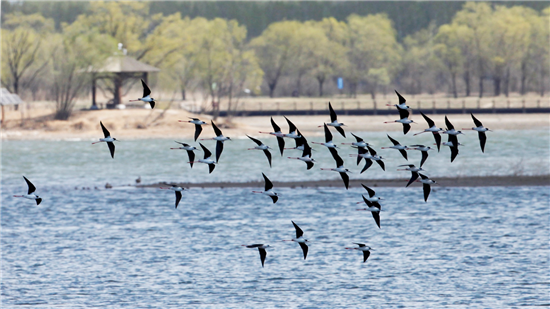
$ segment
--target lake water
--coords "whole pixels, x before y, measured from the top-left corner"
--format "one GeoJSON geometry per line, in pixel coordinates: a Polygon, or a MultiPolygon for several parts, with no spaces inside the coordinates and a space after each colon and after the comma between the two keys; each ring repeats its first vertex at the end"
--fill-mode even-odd
{"type": "MultiPolygon", "coordinates": [[[[500,308],[549,305],[549,249],[550,222],[549,187],[493,187],[463,188],[434,186],[428,203],[423,202],[421,186],[416,185],[406,188],[376,188],[377,194],[384,197],[381,216],[382,228],[378,230],[370,213],[356,211],[356,202],[361,201],[362,188],[275,188],[282,195],[275,205],[268,197],[250,193],[261,188],[197,189],[185,190],[179,208],[174,210],[174,193],[163,189],[127,187],[140,175],[144,183],[168,182],[259,181],[263,171],[274,181],[304,181],[339,177],[335,172],[320,172],[317,167],[332,167],[334,163],[327,150],[319,146],[314,154],[319,162],[313,170],[306,172],[304,163],[275,156],[271,170],[262,151],[240,151],[254,145],[251,141],[239,139],[226,144],[220,163],[211,175],[201,163],[189,169],[186,152],[167,149],[177,145],[170,140],[119,141],[114,161],[105,145],[90,145],[90,141],[10,141],[2,143],[2,204],[1,208],[2,284],[2,308],[74,308],[78,307],[177,308],[187,307],[198,308],[355,308],[378,307],[431,308],[451,307],[468,308],[500,308]],[[31,201],[11,197],[27,191],[22,175],[28,176],[45,200],[38,207],[31,201]],[[298,243],[280,241],[296,237],[291,219],[300,226],[310,243],[308,258],[304,261],[298,243]],[[365,243],[374,248],[368,261],[362,264],[362,252],[344,249],[355,242],[365,243]],[[265,268],[261,267],[258,251],[240,246],[254,243],[269,244],[265,268]],[[106,182],[113,184],[114,189],[103,189],[106,182]]],[[[454,163],[449,164],[449,149],[431,153],[425,165],[431,177],[482,175],[548,175],[548,131],[502,131],[489,135],[485,154],[481,154],[475,133],[459,139],[465,145],[454,163]]],[[[386,159],[387,172],[382,172],[377,164],[361,175],[352,158],[344,158],[355,173],[350,178],[366,179],[405,177],[395,170],[397,165],[407,163],[396,150],[379,150],[386,159]]],[[[396,132],[393,137],[404,143],[432,143],[432,136],[403,137],[396,132]]],[[[380,132],[363,136],[377,148],[388,145],[389,140],[380,132]]],[[[410,151],[410,161],[418,165],[420,154],[410,151]]],[[[275,138],[264,136],[263,140],[276,147],[275,138]]],[[[204,141],[213,150],[214,142],[204,141]]],[[[341,148],[342,158],[348,148],[341,148]]]]}

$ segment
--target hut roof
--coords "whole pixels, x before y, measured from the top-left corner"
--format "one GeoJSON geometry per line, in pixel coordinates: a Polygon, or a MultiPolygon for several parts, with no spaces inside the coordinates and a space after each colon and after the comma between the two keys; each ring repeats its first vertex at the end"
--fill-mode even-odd
{"type": "Polygon", "coordinates": [[[114,56],[110,57],[106,60],[106,64],[95,72],[123,73],[148,72],[156,72],[160,71],[160,69],[150,65],[141,62],[134,58],[125,55],[123,56],[114,56]]]}
{"type": "Polygon", "coordinates": [[[1,88],[0,93],[0,105],[12,105],[19,104],[23,103],[21,99],[17,94],[13,94],[9,92],[6,88],[1,88]]]}

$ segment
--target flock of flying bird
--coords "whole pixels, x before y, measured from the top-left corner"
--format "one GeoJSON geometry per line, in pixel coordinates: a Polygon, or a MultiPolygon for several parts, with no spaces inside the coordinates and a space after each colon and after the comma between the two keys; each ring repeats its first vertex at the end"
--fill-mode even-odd
{"type": "MultiPolygon", "coordinates": [[[[289,127],[289,133],[284,133],[271,117],[272,132],[258,132],[272,135],[277,138],[279,151],[283,157],[284,150],[293,149],[302,151],[302,155],[298,157],[287,157],[291,159],[296,159],[305,162],[307,170],[311,169],[316,162],[312,157],[312,149],[305,137],[289,119],[285,117],[289,127]],[[295,140],[295,147],[285,148],[285,137],[295,140]]],[[[412,164],[398,165],[405,168],[397,170],[411,171],[411,177],[406,186],[407,187],[417,180],[423,184],[424,199],[426,203],[431,190],[431,185],[437,183],[421,172],[425,171],[422,167],[428,157],[428,151],[433,148],[423,145],[402,145],[391,136],[387,135],[393,146],[381,147],[381,149],[395,149],[399,151],[404,159],[408,160],[407,150],[419,150],[422,155],[419,167],[412,164]]],[[[333,141],[333,137],[328,127],[331,126],[345,138],[346,134],[343,128],[344,124],[338,121],[336,113],[329,102],[329,107],[331,122],[323,124],[325,136],[325,142],[311,142],[327,147],[335,161],[336,168],[321,168],[321,170],[335,171],[339,173],[347,190],[349,186],[349,176],[350,170],[344,167],[344,162],[338,153],[338,147],[333,141]]],[[[222,131],[211,121],[215,137],[200,140],[216,140],[216,154],[214,159],[210,150],[199,142],[204,154],[203,158],[196,160],[194,151],[199,149],[186,143],[178,142],[181,146],[173,149],[182,149],[187,151],[191,168],[194,163],[203,163],[209,165],[209,173],[213,172],[223,151],[224,142],[232,139],[223,135],[222,131]]],[[[414,135],[428,132],[433,134],[439,152],[441,144],[451,149],[451,162],[453,162],[458,154],[460,145],[457,136],[464,133],[456,130],[449,120],[445,115],[446,130],[437,127],[432,119],[420,112],[428,124],[428,128],[414,135]],[[448,142],[441,143],[441,134],[448,134],[448,142]]],[[[360,137],[351,133],[357,142],[341,144],[352,146],[358,150],[357,154],[349,154],[357,158],[357,166],[364,158],[365,164],[360,173],[364,172],[370,168],[374,161],[385,171],[384,157],[378,155],[371,145],[360,137]]],[[[369,196],[362,195],[363,201],[358,203],[365,203],[368,207],[356,210],[370,211],[376,224],[380,228],[381,197],[376,196],[375,191],[362,184],[369,196]]],[[[400,119],[394,121],[402,124],[404,135],[408,133],[414,121],[409,119],[411,108],[406,105],[406,100],[396,91],[400,103],[395,105],[400,115],[400,119]]],[[[490,131],[471,113],[475,127],[462,129],[466,130],[474,130],[478,132],[482,152],[484,152],[486,140],[485,132],[490,131]]],[[[308,251],[307,241],[304,237],[302,229],[292,220],[296,233],[296,238],[287,241],[295,241],[300,245],[305,261],[308,251]]],[[[100,120],[100,125],[105,136],[92,144],[105,142],[108,146],[112,159],[115,153],[114,138],[100,120]]],[[[264,191],[253,191],[251,192],[268,195],[275,204],[280,197],[273,189],[273,184],[266,175],[262,173],[265,183],[264,191]]],[[[247,150],[262,150],[271,168],[272,165],[271,148],[258,139],[247,135],[257,146],[247,150]]],[[[35,192],[37,188],[23,175],[28,187],[27,195],[14,195],[14,197],[21,197],[34,200],[38,206],[42,200],[35,192]]],[[[180,122],[187,122],[195,125],[194,141],[197,141],[206,122],[194,117],[187,121],[181,119],[180,122]]],[[[133,101],[142,101],[150,104],[153,109],[156,101],[150,96],[151,92],[145,82],[141,80],[144,89],[143,97],[133,101]]],[[[258,249],[263,268],[267,254],[266,249],[270,245],[258,244],[242,246],[258,249]]],[[[173,184],[170,188],[160,188],[175,191],[175,208],[177,208],[182,198],[183,187],[173,184]]],[[[362,243],[355,243],[359,247],[345,248],[358,250],[363,252],[363,263],[367,260],[372,248],[362,243]]]]}

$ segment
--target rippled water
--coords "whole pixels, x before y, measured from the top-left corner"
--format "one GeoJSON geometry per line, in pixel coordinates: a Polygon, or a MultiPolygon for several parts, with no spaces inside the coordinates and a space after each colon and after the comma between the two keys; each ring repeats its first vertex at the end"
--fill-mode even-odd
{"type": "MultiPolygon", "coordinates": [[[[305,164],[275,157],[274,168],[270,171],[261,152],[245,152],[247,158],[230,164],[231,157],[239,152],[231,147],[250,147],[250,141],[239,140],[227,145],[220,164],[210,176],[202,164],[190,170],[184,162],[187,153],[167,149],[176,143],[161,141],[120,141],[115,160],[111,160],[106,145],[90,145],[88,141],[31,142],[27,141],[2,143],[2,308],[39,307],[216,308],[287,307],[326,308],[393,307],[439,308],[447,306],[466,308],[496,308],[549,305],[549,271],[550,199],[548,187],[434,188],[428,203],[423,202],[421,187],[375,189],[384,198],[381,229],[377,228],[370,214],[355,210],[364,190],[359,188],[279,188],[280,200],[276,205],[267,197],[250,193],[253,188],[187,189],[178,209],[174,209],[174,193],[162,190],[127,187],[139,174],[145,183],[164,181],[236,181],[261,180],[261,171],[268,173],[274,181],[293,180],[321,179],[332,173],[305,172],[305,164]],[[25,191],[22,173],[33,181],[44,200],[39,207],[31,201],[10,197],[25,191]],[[311,244],[306,262],[297,243],[280,241],[296,236],[291,220],[300,225],[311,244]],[[361,241],[374,248],[368,261],[363,264],[361,252],[343,249],[361,241]],[[253,243],[269,244],[265,268],[261,267],[258,251],[240,246],[253,243]],[[107,181],[115,184],[114,190],[98,189],[107,181]]],[[[522,174],[545,174],[548,167],[548,144],[528,142],[534,134],[547,138],[548,132],[492,132],[485,156],[479,157],[479,145],[469,140],[455,163],[448,165],[448,148],[429,158],[426,167],[434,175],[444,176],[448,172],[477,175],[508,174],[507,164],[523,159],[522,174]]],[[[377,165],[359,177],[391,177],[399,172],[382,173],[377,165]]],[[[318,148],[319,166],[333,165],[326,149],[318,148]]],[[[406,162],[389,149],[387,156],[392,168],[406,162]]],[[[372,134],[376,146],[386,145],[383,134],[372,134]]]]}

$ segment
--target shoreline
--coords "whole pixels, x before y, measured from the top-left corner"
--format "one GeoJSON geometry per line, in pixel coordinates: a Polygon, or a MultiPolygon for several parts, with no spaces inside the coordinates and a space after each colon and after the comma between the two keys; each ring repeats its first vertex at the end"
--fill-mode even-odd
{"type": "MultiPolygon", "coordinates": [[[[475,187],[498,186],[550,186],[550,175],[538,175],[536,176],[471,176],[448,178],[434,178],[437,182],[434,186],[445,187],[475,187]]],[[[264,181],[257,181],[255,182],[222,182],[200,183],[174,183],[185,188],[250,188],[264,188],[264,181]]],[[[338,179],[336,180],[323,180],[303,182],[273,182],[274,187],[296,188],[331,187],[343,187],[342,181],[338,179]]],[[[410,178],[401,178],[399,179],[350,180],[350,187],[361,187],[361,182],[370,187],[404,187],[410,178]]],[[[138,188],[154,188],[170,184],[165,182],[160,183],[133,185],[138,188]]],[[[412,183],[411,186],[419,186],[419,184],[412,183]]]]}

